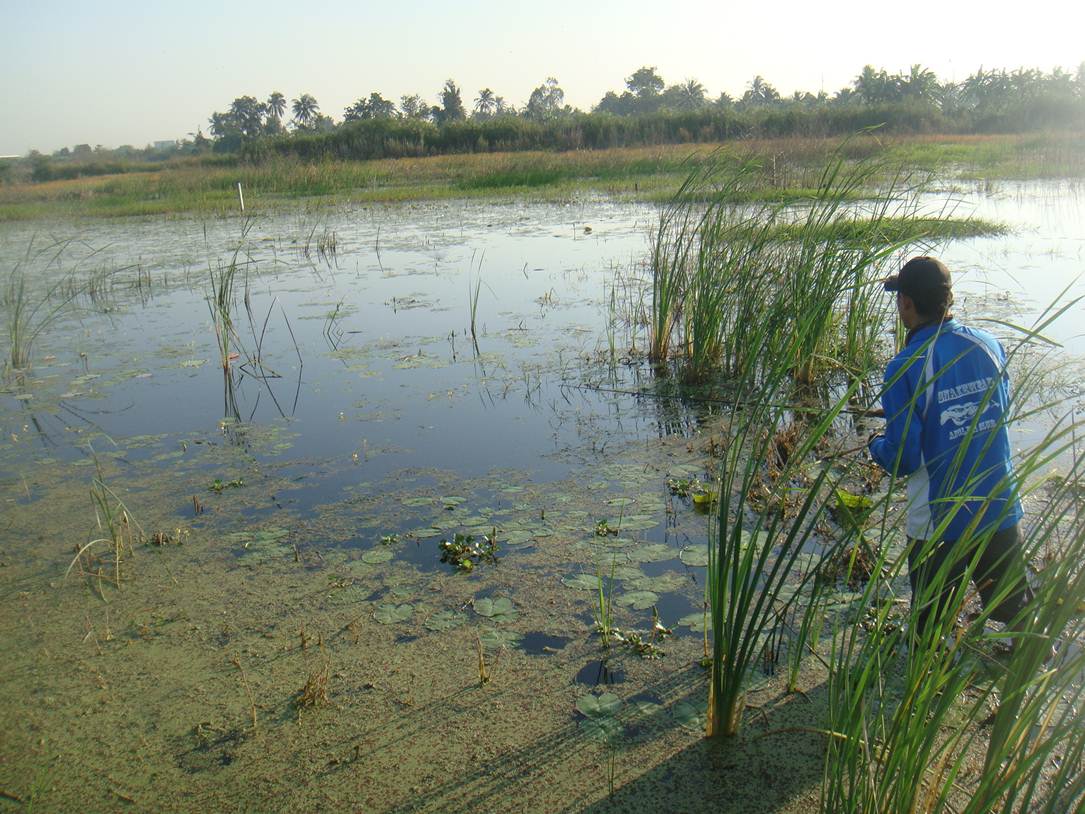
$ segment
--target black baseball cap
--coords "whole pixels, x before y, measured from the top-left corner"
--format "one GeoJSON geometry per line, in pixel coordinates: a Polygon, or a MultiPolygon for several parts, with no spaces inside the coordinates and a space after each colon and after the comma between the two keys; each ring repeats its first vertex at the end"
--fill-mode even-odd
{"type": "Polygon", "coordinates": [[[898,274],[886,278],[883,282],[885,290],[893,292],[900,292],[911,297],[919,304],[942,304],[947,306],[952,303],[952,283],[950,270],[940,260],[927,256],[919,256],[911,259],[905,263],[898,274]]]}

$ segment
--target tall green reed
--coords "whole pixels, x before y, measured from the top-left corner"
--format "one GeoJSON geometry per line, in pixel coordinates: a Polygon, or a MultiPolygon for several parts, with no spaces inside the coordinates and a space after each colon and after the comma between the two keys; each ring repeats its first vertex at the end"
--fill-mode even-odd
{"type": "MultiPolygon", "coordinates": [[[[43,332],[53,325],[69,307],[104,277],[125,270],[121,269],[80,282],[75,281],[74,274],[53,284],[36,296],[28,284],[28,274],[45,274],[50,267],[58,267],[72,241],[62,241],[40,246],[32,239],[22,260],[13,267],[8,277],[8,282],[0,301],[5,313],[6,331],[9,345],[4,364],[5,373],[22,372],[31,366],[33,346],[43,332]]],[[[98,251],[91,251],[85,260],[94,257],[98,251]]]]}
{"type": "Polygon", "coordinates": [[[677,358],[687,379],[701,382],[719,373],[734,378],[760,349],[755,340],[757,326],[771,310],[787,316],[778,328],[794,337],[788,345],[793,378],[807,384],[834,370],[859,375],[869,367],[878,345],[876,328],[884,297],[878,284],[892,258],[905,247],[924,240],[946,221],[942,213],[927,214],[919,204],[924,182],[877,159],[849,160],[844,143],[831,158],[809,200],[797,207],[766,203],[738,205],[756,173],[756,165],[720,155],[693,171],[669,204],[662,209],[652,245],[652,290],[649,356],[658,364],[677,358]]]}
{"type": "MultiPolygon", "coordinates": [[[[712,645],[708,735],[733,736],[740,730],[747,680],[767,637],[788,616],[821,566],[846,540],[826,540],[819,531],[833,492],[842,475],[827,465],[812,473],[807,466],[815,447],[830,435],[834,422],[855,391],[850,390],[794,435],[794,446],[783,461],[777,449],[777,433],[789,417],[779,398],[786,368],[777,364],[752,391],[753,403],[734,407],[730,415],[732,435],[720,468],[721,482],[716,528],[710,538],[707,586],[712,628],[712,645]],[[814,567],[802,566],[803,554],[814,556],[814,567]]],[[[819,604],[812,602],[802,609],[800,629],[809,633],[819,604]]],[[[768,341],[761,348],[772,348],[768,341]]]]}
{"type": "Polygon", "coordinates": [[[143,530],[124,502],[106,482],[100,463],[95,455],[95,472],[90,491],[95,513],[96,527],[99,535],[77,549],[76,554],[66,572],[65,576],[78,564],[83,575],[94,574],[99,578],[99,591],[103,572],[101,568],[94,569],[93,563],[96,558],[93,551],[104,546],[112,556],[110,578],[119,590],[122,585],[122,562],[134,554],[134,542],[144,536],[143,530]],[[84,555],[88,558],[84,567],[84,555]]]}
{"type": "MultiPolygon", "coordinates": [[[[747,678],[767,640],[776,637],[782,621],[799,617],[793,650],[799,651],[817,626],[819,603],[797,604],[808,592],[822,565],[858,531],[847,527],[834,539],[826,539],[820,529],[843,471],[830,466],[810,467],[814,451],[836,440],[836,419],[856,395],[865,375],[838,376],[836,397],[823,401],[811,420],[796,425],[789,405],[797,384],[809,383],[813,371],[848,368],[829,355],[837,351],[841,313],[855,305],[853,292],[865,292],[864,312],[854,318],[856,324],[870,317],[881,301],[869,293],[903,243],[879,236],[879,218],[918,217],[918,207],[898,208],[899,185],[889,187],[860,213],[850,203],[885,174],[885,167],[869,162],[847,163],[839,150],[826,170],[813,201],[796,213],[775,205],[735,206],[732,202],[752,168],[734,161],[703,166],[689,176],[679,195],[662,212],[652,251],[651,356],[657,363],[677,357],[687,378],[697,381],[724,374],[742,395],[727,412],[729,441],[720,468],[720,489],[716,527],[710,536],[707,592],[712,621],[709,735],[735,735],[740,727],[747,678]],[[791,447],[781,455],[780,435],[788,435],[791,447]]],[[[795,685],[797,665],[788,680],[795,685]]]]}
{"type": "Polygon", "coordinates": [[[230,368],[232,349],[237,344],[237,334],[234,326],[235,284],[238,268],[236,255],[227,265],[220,265],[217,269],[209,268],[210,290],[207,299],[213,329],[218,347],[221,367],[225,371],[230,368]]]}

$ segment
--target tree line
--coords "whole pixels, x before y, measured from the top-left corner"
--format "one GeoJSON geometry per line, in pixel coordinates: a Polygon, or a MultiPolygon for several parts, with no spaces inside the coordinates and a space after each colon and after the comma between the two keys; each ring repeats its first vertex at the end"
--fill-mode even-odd
{"type": "Polygon", "coordinates": [[[81,145],[45,156],[32,152],[33,179],[43,180],[122,170],[122,162],[163,160],[178,155],[219,154],[223,160],[261,160],[278,155],[314,160],[326,157],[360,159],[493,150],[599,148],[643,144],[718,141],[749,136],[832,136],[879,124],[891,131],[956,133],[1015,132],[1047,128],[1085,129],[1085,66],[1083,62],[1073,74],[1058,67],[1049,73],[1034,69],[978,70],[960,82],[944,81],[920,64],[895,74],[866,65],[850,84],[832,94],[800,91],[784,97],[761,75],[753,77],[737,99],[723,92],[712,98],[696,78],[668,85],[654,66],[642,66],[626,77],[623,91],[607,91],[588,113],[569,106],[557,78],[549,77],[518,107],[487,86],[466,99],[456,81],[447,79],[431,104],[419,95],[404,95],[396,102],[375,91],[362,96],[343,110],[339,121],[324,113],[314,95],[305,92],[292,100],[276,90],[263,100],[247,95],[235,98],[226,110],[210,115],[208,137],[199,129],[189,138],[140,150],[127,146],[112,150],[81,145]]]}
{"type": "MultiPolygon", "coordinates": [[[[755,76],[738,99],[723,92],[711,99],[702,83],[693,78],[668,86],[653,66],[642,66],[626,78],[623,92],[607,91],[590,113],[630,116],[660,113],[685,113],[709,110],[742,112],[767,108],[829,109],[909,103],[930,108],[967,130],[1021,129],[1058,124],[1060,117],[1071,123],[1085,100],[1085,62],[1072,74],[1058,67],[1049,74],[1035,69],[979,70],[960,82],[941,82],[933,71],[914,64],[908,72],[892,74],[866,65],[850,85],[832,94],[797,91],[785,98],[763,76],[755,76]]],[[[225,113],[214,112],[209,123],[216,150],[234,152],[247,140],[286,134],[326,133],[355,122],[380,119],[430,122],[439,128],[458,122],[483,122],[499,118],[518,118],[539,124],[583,114],[565,103],[565,95],[556,78],[551,77],[532,91],[524,106],[518,108],[488,87],[480,89],[469,108],[456,81],[447,79],[432,106],[417,95],[402,96],[398,104],[375,91],[358,99],[344,110],[340,122],[322,113],[314,96],[305,93],[291,102],[292,119],[284,123],[286,100],[280,92],[272,93],[264,103],[249,95],[237,98],[225,113]]]]}

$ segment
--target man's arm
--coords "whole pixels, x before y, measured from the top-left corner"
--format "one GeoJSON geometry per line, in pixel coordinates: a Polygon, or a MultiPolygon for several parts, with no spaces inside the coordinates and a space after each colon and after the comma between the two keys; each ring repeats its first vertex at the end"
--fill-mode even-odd
{"type": "Polygon", "coordinates": [[[921,393],[917,399],[915,389],[918,384],[918,376],[910,375],[914,369],[914,358],[901,362],[895,359],[888,365],[884,379],[885,385],[881,399],[886,421],[885,433],[872,438],[867,446],[873,460],[889,472],[898,476],[908,475],[917,470],[922,462],[922,428],[921,407],[915,403],[923,397],[921,393]]]}

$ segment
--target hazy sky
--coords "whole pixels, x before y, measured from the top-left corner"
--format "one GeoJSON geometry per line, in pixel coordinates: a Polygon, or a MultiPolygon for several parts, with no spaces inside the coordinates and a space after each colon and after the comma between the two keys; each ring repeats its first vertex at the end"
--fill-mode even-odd
{"type": "Polygon", "coordinates": [[[866,63],[897,73],[918,62],[944,79],[962,79],[979,68],[1062,67],[1073,72],[1085,58],[1085,1],[1037,0],[1013,3],[949,0],[786,2],[645,2],[641,0],[528,3],[461,0],[454,2],[264,2],[234,1],[0,0],[0,155],[86,143],[113,146],[184,137],[201,126],[206,134],[210,114],[244,93],[263,99],[275,89],[292,99],[305,91],[316,96],[322,111],[340,120],[344,107],[375,90],[398,103],[400,95],[417,93],[433,104],[445,78],[455,79],[469,108],[480,88],[488,87],[518,106],[549,76],[557,77],[569,103],[587,110],[608,90],[622,91],[625,77],[644,64],[654,66],[669,84],[696,77],[714,98],[721,90],[738,96],[756,73],[787,95],[796,90],[833,92],[850,83],[866,63]]]}

